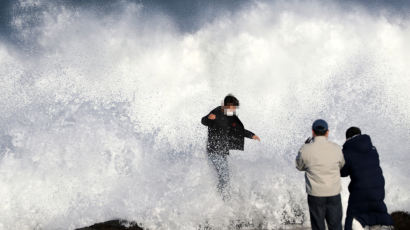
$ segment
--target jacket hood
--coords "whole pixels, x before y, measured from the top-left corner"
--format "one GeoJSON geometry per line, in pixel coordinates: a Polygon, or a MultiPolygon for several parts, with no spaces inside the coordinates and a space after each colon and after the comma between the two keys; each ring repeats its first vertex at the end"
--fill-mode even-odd
{"type": "Polygon", "coordinates": [[[346,141],[344,145],[343,144],[343,149],[352,149],[361,152],[367,152],[368,150],[373,148],[373,144],[372,144],[370,136],[363,134],[364,135],[359,135],[352,138],[346,141]]]}

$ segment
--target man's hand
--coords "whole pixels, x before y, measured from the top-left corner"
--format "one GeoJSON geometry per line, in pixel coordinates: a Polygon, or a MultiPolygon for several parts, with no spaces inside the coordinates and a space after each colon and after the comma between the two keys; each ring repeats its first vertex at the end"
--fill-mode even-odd
{"type": "Polygon", "coordinates": [[[256,135],[254,135],[253,134],[252,139],[257,140],[260,142],[260,138],[256,135]]]}
{"type": "Polygon", "coordinates": [[[216,118],[216,115],[212,114],[211,113],[208,117],[208,119],[213,120],[216,118]]]}

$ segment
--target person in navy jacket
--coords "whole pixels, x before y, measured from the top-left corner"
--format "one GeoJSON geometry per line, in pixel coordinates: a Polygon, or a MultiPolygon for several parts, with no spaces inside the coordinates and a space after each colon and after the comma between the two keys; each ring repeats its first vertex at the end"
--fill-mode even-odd
{"type": "Polygon", "coordinates": [[[341,176],[344,177],[350,176],[351,180],[348,188],[350,193],[345,223],[345,230],[358,229],[362,229],[366,226],[374,226],[378,225],[389,226],[393,225],[393,221],[391,217],[388,213],[387,208],[384,202],[385,194],[384,186],[385,182],[380,164],[378,152],[371,142],[370,136],[361,133],[360,129],[356,127],[351,127],[346,132],[346,136],[347,140],[343,146],[343,152],[345,160],[345,164],[341,171],[341,176]]]}

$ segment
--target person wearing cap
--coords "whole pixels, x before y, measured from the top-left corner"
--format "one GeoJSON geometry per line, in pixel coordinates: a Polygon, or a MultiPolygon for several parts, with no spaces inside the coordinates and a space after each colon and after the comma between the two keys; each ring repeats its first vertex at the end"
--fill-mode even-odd
{"type": "Polygon", "coordinates": [[[208,127],[208,134],[207,149],[208,157],[217,172],[218,180],[217,188],[225,200],[229,199],[230,196],[228,188],[229,180],[229,173],[228,160],[229,150],[244,150],[244,137],[260,141],[260,138],[250,131],[245,129],[244,126],[236,114],[237,107],[239,106],[239,100],[229,93],[224,99],[222,106],[219,106],[214,109],[207,115],[202,118],[201,123],[208,127]]]}
{"type": "Polygon", "coordinates": [[[305,171],[306,191],[308,195],[308,203],[312,230],[325,230],[325,220],[329,230],[342,230],[342,218],[343,214],[340,194],[341,188],[340,170],[343,166],[345,162],[341,148],[336,144],[328,140],[329,131],[327,122],[320,119],[314,122],[312,126],[312,132],[313,138],[308,138],[305,143],[300,149],[296,158],[296,168],[301,171],[305,171]]]}
{"type": "Polygon", "coordinates": [[[351,180],[348,188],[350,193],[345,223],[345,230],[360,230],[367,226],[371,229],[380,229],[381,226],[392,226],[393,222],[392,218],[388,213],[387,208],[384,202],[385,192],[384,188],[385,182],[380,164],[378,152],[372,143],[370,136],[361,133],[360,129],[356,127],[350,127],[346,132],[346,141],[343,147],[343,152],[346,163],[341,171],[341,176],[344,177],[350,176],[351,180]]]}

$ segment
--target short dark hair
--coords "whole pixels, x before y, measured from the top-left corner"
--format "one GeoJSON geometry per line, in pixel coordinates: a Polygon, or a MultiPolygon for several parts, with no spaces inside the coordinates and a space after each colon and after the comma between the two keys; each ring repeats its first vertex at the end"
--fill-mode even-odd
{"type": "Polygon", "coordinates": [[[224,106],[232,105],[235,106],[239,106],[239,100],[231,94],[228,94],[224,99],[224,106]]]}
{"type": "Polygon", "coordinates": [[[325,135],[328,130],[321,126],[318,126],[316,130],[314,129],[313,131],[316,136],[325,136],[325,135]]]}
{"type": "Polygon", "coordinates": [[[361,135],[361,130],[357,127],[349,127],[351,128],[347,129],[346,134],[346,139],[348,139],[356,135],[361,135]]]}

